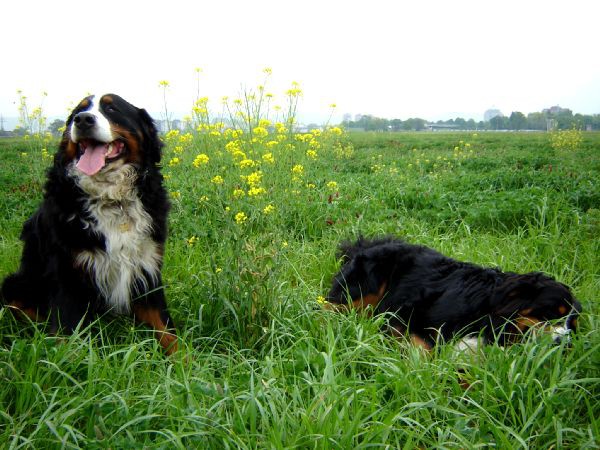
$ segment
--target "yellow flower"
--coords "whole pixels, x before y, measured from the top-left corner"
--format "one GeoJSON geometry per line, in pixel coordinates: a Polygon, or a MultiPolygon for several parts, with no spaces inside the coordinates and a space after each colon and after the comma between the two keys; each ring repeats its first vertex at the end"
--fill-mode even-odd
{"type": "Polygon", "coordinates": [[[268,204],[263,210],[264,215],[265,214],[268,214],[272,213],[275,209],[275,208],[272,204],[268,204]]]}
{"type": "Polygon", "coordinates": [[[180,136],[179,138],[179,142],[182,144],[187,144],[191,143],[193,139],[193,135],[189,132],[185,134],[180,136]]]}
{"type": "Polygon", "coordinates": [[[248,196],[258,196],[267,192],[266,191],[264,188],[253,186],[255,187],[251,187],[248,191],[248,196]]]}
{"type": "Polygon", "coordinates": [[[181,198],[181,194],[180,191],[174,191],[170,192],[170,194],[173,199],[177,199],[181,198]]]}
{"type": "Polygon", "coordinates": [[[241,189],[235,189],[233,192],[233,197],[235,198],[239,198],[244,196],[245,195],[245,191],[241,189]]]}
{"type": "Polygon", "coordinates": [[[209,197],[205,195],[202,195],[199,200],[202,202],[207,202],[209,201],[209,197]]]}
{"type": "Polygon", "coordinates": [[[244,212],[238,212],[235,216],[235,222],[238,224],[242,224],[246,222],[248,218],[244,212]]]}
{"type": "Polygon", "coordinates": [[[253,160],[249,159],[244,159],[240,161],[239,165],[241,169],[242,169],[255,166],[255,162],[253,160]]]}
{"type": "Polygon", "coordinates": [[[292,168],[292,173],[295,175],[299,176],[303,174],[304,168],[302,165],[298,164],[292,168]]]}
{"type": "Polygon", "coordinates": [[[165,139],[169,140],[172,139],[176,137],[180,134],[179,130],[175,130],[177,129],[173,130],[172,130],[167,133],[166,132],[165,139]]]}
{"type": "Polygon", "coordinates": [[[245,177],[245,180],[248,185],[252,187],[255,187],[259,185],[261,181],[262,177],[262,172],[260,171],[256,171],[245,177]]]}
{"type": "Polygon", "coordinates": [[[313,160],[317,158],[317,152],[313,150],[309,149],[310,150],[307,150],[306,154],[309,158],[313,159],[313,160]]]}
{"type": "Polygon", "coordinates": [[[219,175],[217,175],[211,179],[211,182],[215,184],[219,185],[224,183],[224,179],[219,175]]]}
{"type": "Polygon", "coordinates": [[[198,241],[198,237],[195,236],[191,236],[187,241],[188,246],[192,246],[198,241]]]}
{"type": "Polygon", "coordinates": [[[208,164],[209,160],[209,157],[205,154],[202,153],[197,155],[193,162],[194,167],[199,168],[200,166],[208,164]]]}
{"type": "Polygon", "coordinates": [[[267,163],[273,164],[275,161],[272,153],[265,153],[262,157],[263,161],[267,163]]]}
{"type": "Polygon", "coordinates": [[[288,95],[290,97],[297,97],[301,95],[302,95],[302,91],[299,87],[299,83],[295,82],[292,82],[292,88],[286,91],[286,95],[288,95]]]}
{"type": "Polygon", "coordinates": [[[175,157],[171,159],[168,164],[170,167],[178,165],[182,161],[177,157],[175,157]]]}
{"type": "Polygon", "coordinates": [[[268,136],[268,130],[265,128],[261,126],[257,126],[251,131],[253,131],[253,135],[258,138],[263,138],[267,136],[268,136]]]}
{"type": "Polygon", "coordinates": [[[328,189],[332,190],[336,190],[338,187],[338,186],[337,182],[333,181],[329,181],[326,185],[328,189]]]}
{"type": "Polygon", "coordinates": [[[321,305],[328,303],[324,297],[322,296],[317,296],[316,300],[318,304],[322,304],[321,305]]]}
{"type": "Polygon", "coordinates": [[[215,274],[220,274],[218,273],[222,272],[222,268],[218,267],[215,269],[215,274]]]}
{"type": "Polygon", "coordinates": [[[169,81],[165,80],[161,80],[160,82],[159,80],[159,86],[164,88],[169,87],[170,84],[169,81]]]}

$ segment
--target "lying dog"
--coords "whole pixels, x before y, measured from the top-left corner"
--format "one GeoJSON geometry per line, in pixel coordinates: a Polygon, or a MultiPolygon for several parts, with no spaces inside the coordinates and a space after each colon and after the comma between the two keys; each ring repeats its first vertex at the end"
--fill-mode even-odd
{"type": "Polygon", "coordinates": [[[111,312],[131,315],[154,328],[160,343],[169,354],[177,349],[173,323],[168,313],[161,278],[161,268],[167,229],[168,199],[158,167],[162,145],[153,122],[147,112],[132,105],[115,94],[85,97],[70,115],[53,165],[48,173],[43,202],[37,211],[24,225],[21,236],[24,246],[19,270],[4,280],[1,297],[6,305],[34,320],[49,320],[51,333],[61,329],[70,334],[80,322],[89,321],[91,313],[111,312]]]}
{"type": "Polygon", "coordinates": [[[485,342],[511,343],[531,327],[541,327],[551,330],[557,341],[575,329],[581,306],[567,286],[542,273],[517,274],[457,261],[424,246],[413,245],[394,238],[368,240],[360,238],[356,243],[342,243],[339,255],[343,262],[341,270],[334,278],[332,288],[328,295],[326,307],[335,310],[372,308],[373,314],[392,313],[389,324],[394,335],[409,335],[416,345],[431,349],[439,339],[447,340],[457,336],[481,336],[485,342]]]}

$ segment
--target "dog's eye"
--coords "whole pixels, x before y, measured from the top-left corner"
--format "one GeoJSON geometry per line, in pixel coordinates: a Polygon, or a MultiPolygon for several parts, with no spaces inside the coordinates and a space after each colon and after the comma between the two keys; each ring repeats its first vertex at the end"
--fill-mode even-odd
{"type": "Polygon", "coordinates": [[[108,113],[112,113],[116,112],[116,109],[111,105],[109,105],[105,107],[105,111],[108,113]]]}

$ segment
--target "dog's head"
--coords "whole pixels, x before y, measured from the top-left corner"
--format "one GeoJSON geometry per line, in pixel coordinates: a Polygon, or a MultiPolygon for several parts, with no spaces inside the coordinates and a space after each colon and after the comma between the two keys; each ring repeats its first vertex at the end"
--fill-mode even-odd
{"type": "Polygon", "coordinates": [[[496,288],[491,305],[494,316],[503,320],[508,320],[509,326],[505,328],[505,333],[516,335],[521,334],[532,328],[552,333],[555,342],[560,342],[576,330],[578,317],[582,310],[581,305],[573,295],[569,287],[542,273],[531,273],[523,275],[510,274],[505,281],[496,288]]]}
{"type": "Polygon", "coordinates": [[[99,96],[88,96],[81,101],[69,116],[61,143],[63,163],[73,162],[80,171],[89,176],[93,176],[102,170],[107,171],[127,163],[142,166],[146,164],[155,164],[159,162],[161,143],[152,119],[144,109],[139,109],[115,94],[107,94],[99,96]]]}
{"type": "Polygon", "coordinates": [[[361,238],[354,244],[347,242],[341,243],[338,255],[343,264],[339,273],[334,277],[331,289],[327,297],[326,308],[332,310],[343,310],[349,307],[356,309],[363,309],[369,307],[375,308],[385,295],[389,282],[390,272],[396,263],[398,246],[403,245],[401,241],[394,241],[387,239],[369,241],[361,238]]]}

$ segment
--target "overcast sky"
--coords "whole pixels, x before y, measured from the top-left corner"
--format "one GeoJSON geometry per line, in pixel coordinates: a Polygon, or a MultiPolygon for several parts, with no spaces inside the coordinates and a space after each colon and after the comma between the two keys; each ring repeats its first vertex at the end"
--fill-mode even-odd
{"type": "Polygon", "coordinates": [[[481,119],[485,110],[494,106],[508,115],[511,111],[532,112],[557,104],[585,114],[600,113],[600,60],[598,56],[600,4],[597,0],[541,1],[516,0],[344,1],[193,1],[155,0],[49,1],[9,0],[2,2],[0,29],[0,112],[4,117],[17,115],[16,90],[21,88],[35,105],[42,91],[49,93],[43,104],[48,115],[64,116],[68,107],[88,93],[114,92],[158,115],[163,103],[159,80],[169,80],[168,100],[170,110],[187,113],[196,95],[196,67],[201,68],[200,95],[209,97],[211,110],[219,113],[222,96],[236,97],[242,89],[262,84],[264,67],[274,70],[266,89],[280,99],[293,80],[299,82],[304,94],[299,110],[305,121],[326,121],[331,103],[337,104],[336,120],[346,113],[363,113],[389,118],[421,117],[433,120],[461,117],[481,119]]]}

